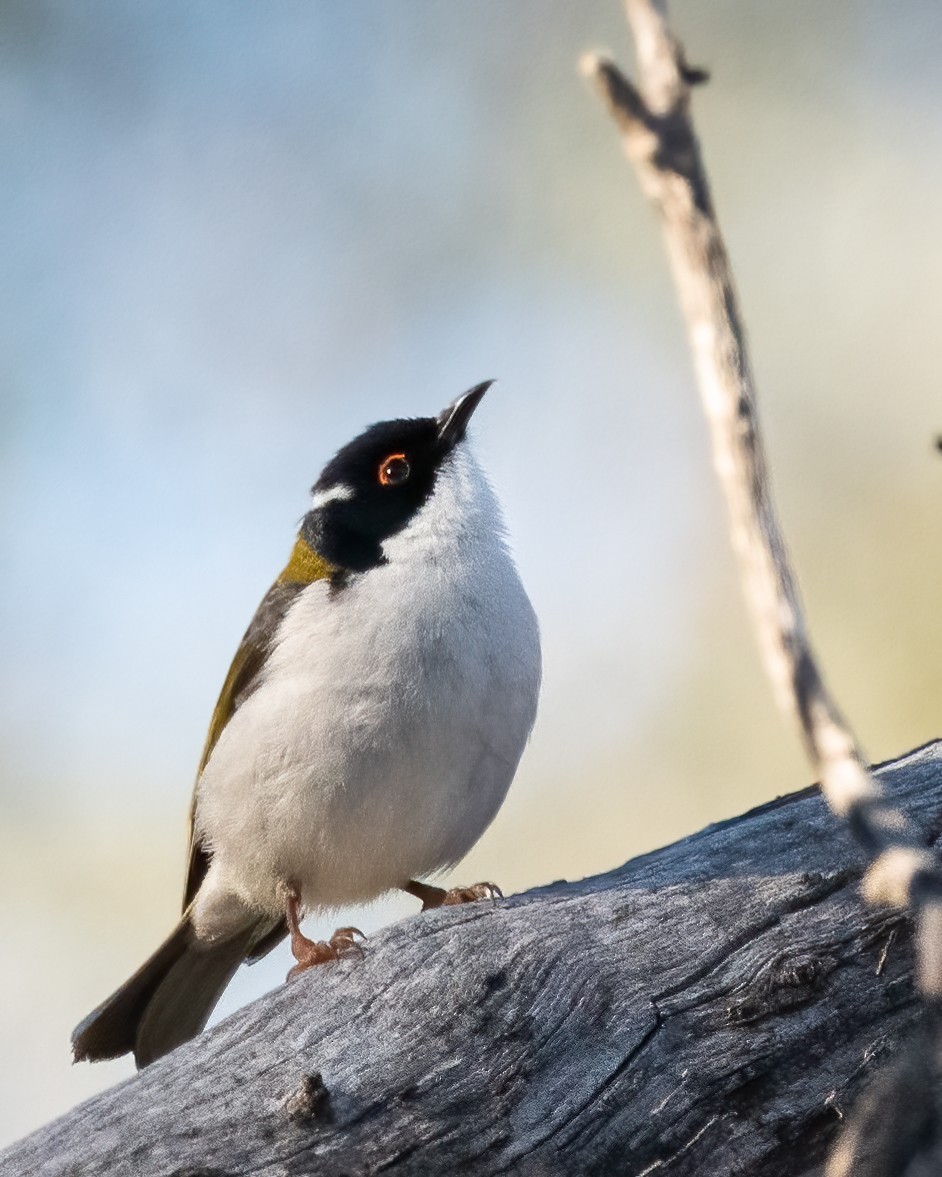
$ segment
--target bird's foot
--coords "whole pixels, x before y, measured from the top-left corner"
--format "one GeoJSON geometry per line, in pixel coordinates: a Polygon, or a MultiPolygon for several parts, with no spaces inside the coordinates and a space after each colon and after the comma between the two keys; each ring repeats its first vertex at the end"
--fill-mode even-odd
{"type": "Polygon", "coordinates": [[[363,952],[359,940],[365,940],[365,936],[358,928],[346,927],[338,929],[328,941],[313,941],[300,931],[301,903],[299,891],[292,887],[284,887],[285,914],[290,934],[291,951],[297,963],[289,972],[286,979],[289,980],[310,968],[317,965],[346,958],[352,955],[362,956],[363,952]]]}
{"type": "Polygon", "coordinates": [[[423,911],[439,907],[469,903],[487,899],[493,900],[504,897],[501,889],[493,883],[485,882],[465,887],[455,887],[447,890],[412,880],[401,889],[421,900],[423,911]]]}
{"type": "Polygon", "coordinates": [[[291,949],[297,963],[289,971],[286,979],[290,980],[308,969],[317,965],[343,959],[353,955],[362,956],[363,950],[360,941],[367,939],[359,929],[352,927],[344,927],[337,930],[328,941],[313,941],[299,932],[292,931],[291,942],[291,949]]]}
{"type": "Polygon", "coordinates": [[[497,885],[490,882],[483,882],[464,887],[455,887],[445,891],[438,905],[456,905],[488,899],[492,901],[503,897],[503,893],[497,885]]]}

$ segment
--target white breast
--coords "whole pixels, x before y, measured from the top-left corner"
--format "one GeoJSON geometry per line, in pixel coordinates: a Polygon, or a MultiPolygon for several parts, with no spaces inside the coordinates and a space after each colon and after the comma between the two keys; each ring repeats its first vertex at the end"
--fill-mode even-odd
{"type": "Polygon", "coordinates": [[[464,443],[441,469],[434,492],[410,526],[383,546],[388,563],[361,575],[333,595],[324,582],[314,583],[299,596],[283,622],[261,685],[242,705],[223,732],[200,781],[197,823],[214,852],[213,889],[223,886],[257,908],[278,910],[278,883],[300,886],[306,905],[327,907],[366,899],[457,862],[481,835],[503,800],[534,722],[540,678],[540,652],[536,620],[506,547],[498,504],[464,443]]]}

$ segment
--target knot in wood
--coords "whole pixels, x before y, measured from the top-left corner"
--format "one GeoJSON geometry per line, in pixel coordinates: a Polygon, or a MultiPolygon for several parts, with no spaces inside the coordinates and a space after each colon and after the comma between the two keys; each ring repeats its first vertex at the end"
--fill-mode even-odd
{"type": "Polygon", "coordinates": [[[810,954],[779,955],[763,964],[753,977],[735,990],[726,1011],[726,1022],[733,1024],[753,1023],[763,1018],[786,1012],[809,1002],[828,974],[835,968],[835,961],[829,957],[817,957],[810,954]]]}
{"type": "Polygon", "coordinates": [[[332,1121],[332,1110],[329,1092],[320,1073],[303,1076],[299,1087],[287,1097],[284,1103],[285,1112],[291,1121],[297,1123],[316,1121],[327,1123],[332,1121]]]}

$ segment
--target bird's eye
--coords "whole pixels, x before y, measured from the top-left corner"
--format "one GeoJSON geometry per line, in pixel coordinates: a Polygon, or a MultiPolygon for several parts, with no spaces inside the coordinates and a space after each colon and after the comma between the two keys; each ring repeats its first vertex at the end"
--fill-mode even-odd
{"type": "Polygon", "coordinates": [[[397,486],[403,484],[409,477],[411,472],[409,463],[404,454],[398,453],[389,456],[380,463],[378,474],[378,478],[381,485],[386,486],[397,486]]]}

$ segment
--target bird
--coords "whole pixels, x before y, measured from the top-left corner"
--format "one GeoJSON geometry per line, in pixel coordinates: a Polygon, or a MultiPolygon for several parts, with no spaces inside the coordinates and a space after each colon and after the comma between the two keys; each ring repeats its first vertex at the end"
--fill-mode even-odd
{"type": "Polygon", "coordinates": [[[358,930],[342,927],[326,943],[309,940],[299,929],[303,915],[367,901],[399,888],[421,900],[423,909],[500,895],[489,882],[445,890],[426,881],[457,864],[486,830],[505,798],[535,721],[542,673],[539,625],[511,554],[499,503],[466,438],[469,421],[493,381],[485,381],[457,398],[435,417],[398,418],[369,426],[328,461],[316,483],[287,564],[263,598],[235,654],[209,725],[190,808],[188,863],[180,922],[141,968],[78,1025],[72,1035],[74,1061],[108,1059],[131,1053],[140,1069],[199,1033],[240,963],[259,959],[289,935],[297,972],[362,951],[358,930]]]}

